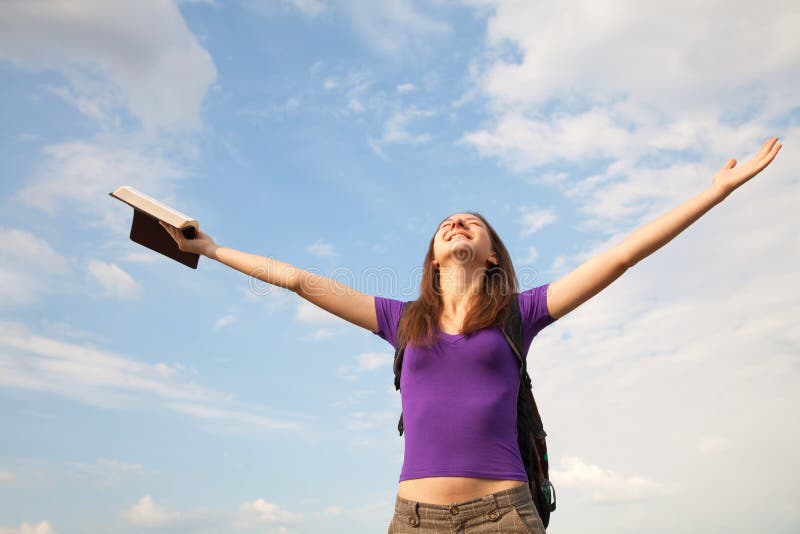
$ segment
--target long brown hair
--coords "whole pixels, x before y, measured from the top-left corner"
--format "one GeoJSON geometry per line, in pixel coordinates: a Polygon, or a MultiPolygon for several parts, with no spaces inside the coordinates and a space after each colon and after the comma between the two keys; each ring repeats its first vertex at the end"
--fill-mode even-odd
{"type": "MultiPolygon", "coordinates": [[[[462,332],[467,335],[483,328],[499,324],[505,317],[508,302],[517,292],[518,285],[514,268],[509,253],[496,231],[479,212],[463,212],[479,218],[488,230],[491,240],[492,249],[495,253],[498,264],[492,265],[485,271],[480,293],[473,295],[469,302],[462,332]]],[[[439,268],[433,265],[435,234],[430,241],[424,261],[422,279],[420,285],[420,297],[407,305],[398,328],[402,339],[419,347],[429,346],[438,341],[439,323],[443,308],[439,278],[439,268]]]]}

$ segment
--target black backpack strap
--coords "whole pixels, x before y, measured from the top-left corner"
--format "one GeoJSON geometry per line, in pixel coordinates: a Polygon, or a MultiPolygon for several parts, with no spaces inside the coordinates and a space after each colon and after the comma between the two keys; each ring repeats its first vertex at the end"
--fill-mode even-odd
{"type": "Polygon", "coordinates": [[[514,354],[520,362],[520,388],[517,401],[518,418],[517,423],[518,441],[534,503],[545,528],[549,523],[550,512],[555,510],[555,491],[549,480],[549,464],[544,430],[532,390],[532,383],[527,371],[526,358],[523,354],[524,350],[522,322],[519,307],[518,294],[515,293],[509,303],[506,321],[501,325],[501,329],[514,354]]]}
{"type": "Polygon", "coordinates": [[[510,300],[508,306],[508,314],[505,324],[501,325],[501,329],[515,356],[520,361],[520,379],[527,377],[526,359],[523,354],[524,350],[524,345],[522,324],[518,298],[516,292],[510,300]]]}
{"type": "Polygon", "coordinates": [[[520,378],[521,382],[520,387],[530,390],[530,398],[532,411],[533,433],[534,437],[538,439],[542,439],[546,436],[536,404],[532,394],[532,381],[527,370],[527,359],[524,353],[524,346],[522,322],[519,306],[518,293],[514,293],[508,304],[508,313],[506,321],[501,325],[501,329],[515,356],[520,361],[520,378]]]}
{"type": "MultiPolygon", "coordinates": [[[[400,390],[400,381],[402,369],[402,364],[406,342],[406,339],[401,334],[399,326],[401,322],[403,314],[408,308],[408,306],[412,301],[406,301],[398,321],[398,325],[396,337],[396,346],[394,358],[393,369],[395,377],[394,383],[397,390],[400,390]]],[[[402,410],[398,424],[398,430],[401,437],[403,434],[403,421],[402,410]]]]}

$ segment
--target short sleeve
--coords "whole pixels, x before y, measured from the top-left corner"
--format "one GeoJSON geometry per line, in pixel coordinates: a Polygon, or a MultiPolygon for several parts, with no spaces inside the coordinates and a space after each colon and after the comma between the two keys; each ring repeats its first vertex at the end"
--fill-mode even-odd
{"type": "Polygon", "coordinates": [[[519,293],[518,297],[521,317],[523,328],[523,336],[527,348],[535,336],[544,328],[556,321],[550,314],[547,305],[547,293],[548,283],[519,293]]]}
{"type": "Polygon", "coordinates": [[[394,347],[396,348],[397,331],[401,313],[405,303],[404,301],[376,296],[374,298],[378,327],[378,331],[373,333],[390,343],[394,347]]]}

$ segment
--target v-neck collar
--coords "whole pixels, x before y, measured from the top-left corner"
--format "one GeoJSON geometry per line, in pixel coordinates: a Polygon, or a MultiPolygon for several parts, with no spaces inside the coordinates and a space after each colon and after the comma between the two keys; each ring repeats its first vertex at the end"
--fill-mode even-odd
{"type": "Polygon", "coordinates": [[[448,342],[453,343],[458,341],[462,339],[467,335],[463,333],[452,334],[439,330],[440,338],[448,342]]]}

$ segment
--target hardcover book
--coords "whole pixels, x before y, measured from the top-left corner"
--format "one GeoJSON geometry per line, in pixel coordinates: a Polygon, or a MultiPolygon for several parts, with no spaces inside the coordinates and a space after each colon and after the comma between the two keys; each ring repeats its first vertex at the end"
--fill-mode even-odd
{"type": "Polygon", "coordinates": [[[198,221],[143,193],[130,186],[120,186],[109,195],[133,207],[133,218],[130,234],[131,240],[196,270],[200,254],[184,252],[179,249],[176,242],[158,222],[162,221],[180,230],[186,238],[193,239],[199,229],[198,221]]]}

